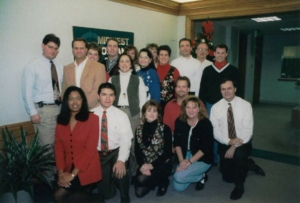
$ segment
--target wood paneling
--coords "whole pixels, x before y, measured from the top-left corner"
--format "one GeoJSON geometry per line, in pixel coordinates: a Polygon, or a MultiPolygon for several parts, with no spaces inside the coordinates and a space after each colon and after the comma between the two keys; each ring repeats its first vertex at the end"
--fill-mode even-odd
{"type": "Polygon", "coordinates": [[[167,0],[109,0],[111,1],[125,4],[133,6],[150,10],[152,10],[168,14],[177,15],[178,15],[179,9],[180,4],[178,3],[167,0]]]}
{"type": "Polygon", "coordinates": [[[0,126],[1,135],[0,138],[0,147],[1,149],[3,144],[2,135],[2,130],[3,128],[5,132],[6,130],[6,126],[7,126],[9,130],[13,132],[13,134],[17,140],[18,141],[20,141],[20,126],[24,127],[23,128],[27,133],[27,140],[29,144],[32,140],[35,134],[34,128],[33,124],[29,121],[28,122],[24,122],[13,124],[8,125],[4,126],[0,126]]]}

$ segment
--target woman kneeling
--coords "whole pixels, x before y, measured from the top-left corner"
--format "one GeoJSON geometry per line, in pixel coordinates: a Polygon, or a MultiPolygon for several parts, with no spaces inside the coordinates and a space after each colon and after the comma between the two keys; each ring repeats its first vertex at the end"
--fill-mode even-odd
{"type": "Polygon", "coordinates": [[[200,190],[204,188],[204,183],[207,178],[205,173],[210,167],[213,162],[213,128],[211,123],[208,118],[204,108],[201,106],[200,101],[196,96],[190,96],[184,100],[181,106],[181,112],[180,117],[176,119],[175,123],[174,140],[174,145],[176,153],[178,158],[179,164],[174,175],[174,180],[173,184],[176,191],[184,191],[192,182],[197,182],[196,186],[196,190],[200,190]]]}

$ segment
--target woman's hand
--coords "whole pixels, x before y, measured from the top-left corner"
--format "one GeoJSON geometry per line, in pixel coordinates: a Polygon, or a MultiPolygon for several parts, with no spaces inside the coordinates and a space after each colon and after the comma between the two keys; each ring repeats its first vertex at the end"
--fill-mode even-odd
{"type": "Polygon", "coordinates": [[[151,174],[150,170],[154,169],[153,168],[152,164],[143,164],[141,168],[140,167],[140,171],[143,175],[150,176],[151,174]]]}
{"type": "MultiPolygon", "coordinates": [[[[70,188],[71,182],[66,179],[67,177],[68,179],[68,177],[67,173],[63,173],[59,175],[58,182],[57,181],[58,185],[59,186],[68,188],[69,186],[70,188]]],[[[72,180],[73,178],[71,174],[72,180]]]]}
{"type": "Polygon", "coordinates": [[[182,171],[186,169],[190,166],[190,162],[187,160],[182,160],[176,170],[177,172],[182,171]]]}

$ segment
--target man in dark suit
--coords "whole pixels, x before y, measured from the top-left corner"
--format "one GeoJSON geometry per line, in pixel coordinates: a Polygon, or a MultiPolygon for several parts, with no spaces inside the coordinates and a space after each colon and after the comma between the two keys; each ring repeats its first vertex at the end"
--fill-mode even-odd
{"type": "Polygon", "coordinates": [[[62,94],[70,86],[76,86],[81,88],[84,92],[86,96],[88,101],[88,105],[89,109],[97,107],[99,105],[97,97],[97,91],[100,84],[106,82],[106,75],[104,66],[101,64],[91,60],[86,56],[87,52],[87,43],[85,39],[81,38],[73,39],[72,46],[72,50],[75,60],[75,61],[64,67],[64,74],[62,88],[62,94]]]}
{"type": "Polygon", "coordinates": [[[119,44],[117,40],[112,38],[111,38],[107,40],[106,45],[106,49],[108,57],[108,58],[102,61],[101,63],[104,64],[105,67],[107,72],[108,72],[110,76],[114,75],[118,70],[118,66],[117,62],[119,58],[119,44]]]}

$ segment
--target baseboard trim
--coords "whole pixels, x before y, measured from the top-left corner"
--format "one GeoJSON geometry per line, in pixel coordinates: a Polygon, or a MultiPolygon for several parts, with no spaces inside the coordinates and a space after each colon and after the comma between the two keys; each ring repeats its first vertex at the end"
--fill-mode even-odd
{"type": "Polygon", "coordinates": [[[260,100],[259,103],[264,104],[272,104],[283,105],[296,106],[300,105],[298,103],[290,102],[286,102],[274,101],[264,100],[260,100]]]}

